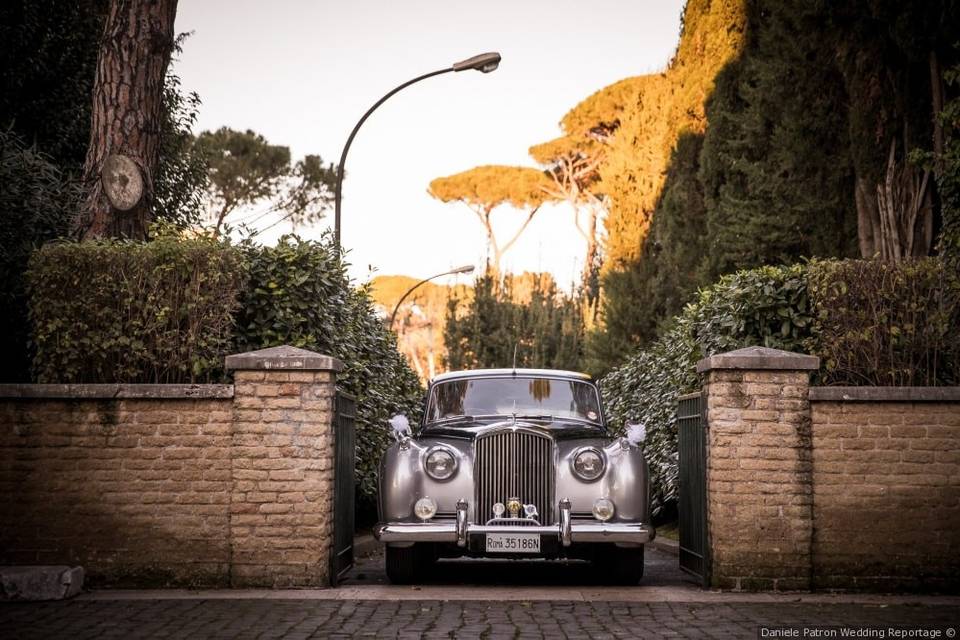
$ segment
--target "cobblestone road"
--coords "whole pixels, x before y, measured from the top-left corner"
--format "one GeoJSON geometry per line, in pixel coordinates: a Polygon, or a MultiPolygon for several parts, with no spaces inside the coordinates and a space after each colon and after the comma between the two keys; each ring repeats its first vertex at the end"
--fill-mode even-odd
{"type": "Polygon", "coordinates": [[[0,606],[0,637],[13,638],[370,638],[758,638],[760,626],[804,625],[887,628],[908,625],[919,628],[940,630],[940,638],[950,638],[947,628],[956,628],[960,608],[947,606],[826,604],[531,602],[414,601],[220,600],[79,600],[41,604],[7,604],[0,606]]]}

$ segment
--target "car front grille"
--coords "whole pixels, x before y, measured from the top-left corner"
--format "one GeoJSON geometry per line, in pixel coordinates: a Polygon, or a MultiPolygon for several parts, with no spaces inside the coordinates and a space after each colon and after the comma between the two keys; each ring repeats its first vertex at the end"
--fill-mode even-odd
{"type": "Polygon", "coordinates": [[[552,439],[548,436],[529,431],[509,429],[482,435],[476,439],[474,476],[476,488],[477,522],[485,523],[494,516],[492,505],[497,502],[506,504],[509,498],[516,497],[524,504],[534,504],[537,508],[539,522],[545,525],[554,523],[553,495],[554,491],[554,447],[552,439]]]}

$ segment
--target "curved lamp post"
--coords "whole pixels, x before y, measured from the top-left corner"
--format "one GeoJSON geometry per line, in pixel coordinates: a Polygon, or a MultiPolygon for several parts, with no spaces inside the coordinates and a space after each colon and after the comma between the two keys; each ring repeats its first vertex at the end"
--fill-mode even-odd
{"type": "Polygon", "coordinates": [[[340,248],[341,208],[341,198],[345,161],[352,142],[359,129],[370,115],[384,102],[399,91],[415,83],[428,78],[450,72],[457,72],[472,69],[487,73],[496,70],[502,57],[496,52],[488,52],[455,63],[449,67],[422,75],[406,82],[398,86],[379,99],[359,120],[348,137],[342,152],[337,170],[337,178],[335,192],[335,217],[334,240],[336,248],[340,248]]]}
{"type": "Polygon", "coordinates": [[[400,299],[396,305],[391,315],[388,327],[392,328],[395,317],[401,305],[404,301],[411,293],[422,285],[429,281],[446,275],[459,274],[465,274],[472,273],[475,269],[474,265],[466,265],[461,267],[432,276],[419,282],[409,289],[400,299]]]}

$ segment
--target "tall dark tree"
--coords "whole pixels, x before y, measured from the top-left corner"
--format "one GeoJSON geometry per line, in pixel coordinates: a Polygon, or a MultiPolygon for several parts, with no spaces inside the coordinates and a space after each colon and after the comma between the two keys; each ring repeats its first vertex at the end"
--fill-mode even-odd
{"type": "Polygon", "coordinates": [[[163,98],[167,70],[175,45],[174,22],[178,0],[112,0],[101,41],[93,92],[90,142],[84,167],[84,181],[88,194],[83,213],[77,220],[77,233],[85,238],[112,237],[146,238],[154,201],[154,183],[158,167],[164,109],[163,98]]]}

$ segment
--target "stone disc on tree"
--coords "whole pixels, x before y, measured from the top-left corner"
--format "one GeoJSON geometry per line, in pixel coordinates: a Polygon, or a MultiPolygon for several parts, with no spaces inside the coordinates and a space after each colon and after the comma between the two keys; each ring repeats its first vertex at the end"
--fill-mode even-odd
{"type": "Polygon", "coordinates": [[[121,211],[128,211],[134,208],[139,202],[143,195],[144,189],[144,183],[141,171],[137,164],[128,156],[117,154],[111,154],[105,160],[101,176],[104,191],[113,207],[121,211]]]}

